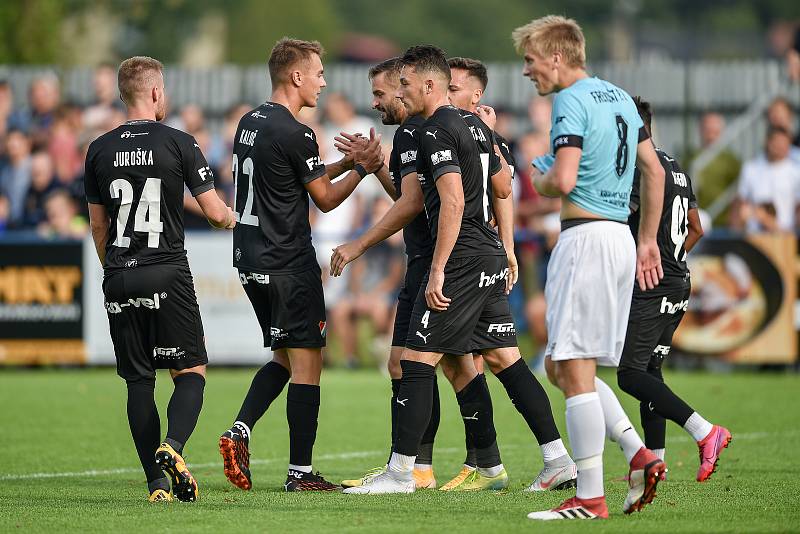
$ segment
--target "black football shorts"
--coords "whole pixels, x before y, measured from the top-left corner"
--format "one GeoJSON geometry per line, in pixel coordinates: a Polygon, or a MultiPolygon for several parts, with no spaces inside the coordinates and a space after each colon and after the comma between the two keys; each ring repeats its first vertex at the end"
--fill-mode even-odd
{"type": "Polygon", "coordinates": [[[267,274],[239,271],[240,281],[254,309],[263,334],[264,346],[276,350],[286,348],[321,348],[325,346],[327,328],[324,297],[322,288],[320,268],[318,266],[301,272],[286,274],[267,274]]]}
{"type": "Polygon", "coordinates": [[[665,277],[655,288],[645,291],[640,291],[637,286],[634,290],[623,351],[618,369],[632,369],[646,372],[651,361],[657,368],[670,352],[674,333],[687,310],[691,289],[690,277],[665,277]]]}
{"type": "Polygon", "coordinates": [[[155,377],[155,370],[164,368],[180,370],[208,363],[204,339],[204,333],[191,273],[188,267],[169,265],[150,265],[109,273],[104,277],[103,286],[106,307],[117,364],[117,372],[123,379],[132,380],[155,377]]]}
{"type": "Polygon", "coordinates": [[[412,313],[405,346],[418,351],[460,355],[483,352],[496,348],[517,346],[516,331],[505,290],[505,279],[508,274],[508,265],[506,256],[475,256],[451,259],[445,267],[444,296],[451,299],[448,309],[441,312],[428,309],[424,292],[429,276],[424,278],[412,313]]]}
{"type": "Polygon", "coordinates": [[[413,310],[418,294],[423,287],[423,281],[429,272],[432,258],[431,256],[427,256],[413,259],[408,263],[403,284],[398,295],[398,303],[396,312],[391,346],[396,347],[404,347],[405,345],[413,310]]]}

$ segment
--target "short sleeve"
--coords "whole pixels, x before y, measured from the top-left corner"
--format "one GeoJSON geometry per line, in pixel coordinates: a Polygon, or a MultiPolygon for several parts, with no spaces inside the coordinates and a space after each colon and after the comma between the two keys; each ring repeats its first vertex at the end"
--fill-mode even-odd
{"type": "Polygon", "coordinates": [[[454,172],[460,174],[461,170],[458,158],[455,138],[445,129],[432,126],[420,131],[420,144],[421,152],[418,157],[428,159],[427,163],[430,165],[433,181],[438,180],[439,177],[445,174],[454,172]]]}
{"type": "Polygon", "coordinates": [[[582,148],[588,122],[585,107],[573,93],[569,92],[556,94],[553,105],[551,130],[552,150],[554,154],[560,148],[567,146],[582,148]]]}
{"type": "Polygon", "coordinates": [[[319,154],[319,147],[314,133],[311,128],[304,126],[288,137],[285,142],[284,147],[284,153],[288,160],[288,162],[298,179],[303,184],[307,184],[326,174],[325,167],[319,154]]]}
{"type": "Polygon", "coordinates": [[[189,136],[187,145],[182,148],[183,153],[184,177],[184,182],[191,194],[195,197],[214,188],[214,178],[213,173],[206,160],[198,143],[193,137],[189,136]]]}
{"type": "Polygon", "coordinates": [[[491,137],[492,142],[490,147],[489,158],[489,176],[493,176],[502,170],[502,164],[501,157],[495,152],[494,147],[497,143],[494,133],[490,131],[492,138],[491,137]]]}
{"type": "Polygon", "coordinates": [[[503,137],[498,134],[495,134],[495,138],[498,146],[499,146],[502,156],[505,160],[511,171],[513,180],[515,172],[516,164],[515,159],[507,141],[503,137]]]}
{"type": "Polygon", "coordinates": [[[85,161],[85,194],[88,203],[95,204],[102,204],[99,185],[97,181],[96,173],[94,167],[94,151],[92,146],[90,144],[85,161]]]}
{"type": "Polygon", "coordinates": [[[399,156],[400,164],[400,179],[411,173],[417,172],[417,154],[418,150],[417,129],[413,127],[400,127],[397,132],[394,139],[394,149],[399,156]]]}

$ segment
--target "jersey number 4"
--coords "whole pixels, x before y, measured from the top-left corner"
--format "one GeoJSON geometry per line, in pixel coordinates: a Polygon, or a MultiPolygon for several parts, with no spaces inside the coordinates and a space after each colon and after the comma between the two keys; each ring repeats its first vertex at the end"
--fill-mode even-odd
{"type": "Polygon", "coordinates": [[[259,222],[257,216],[252,213],[253,205],[253,180],[254,164],[252,158],[248,157],[242,163],[242,174],[247,176],[247,195],[243,211],[240,211],[237,206],[238,200],[239,178],[239,162],[237,154],[233,153],[233,157],[232,170],[234,178],[234,214],[237,222],[245,225],[258,226],[259,222]]]}
{"type": "MultiPolygon", "coordinates": [[[[161,179],[155,178],[147,178],[140,197],[135,214],[133,232],[144,232],[148,234],[147,247],[152,248],[159,248],[160,235],[163,231],[163,223],[160,219],[161,193],[161,179]]],[[[116,238],[113,245],[119,247],[126,248],[130,247],[131,238],[124,235],[127,225],[134,198],[133,186],[125,179],[119,178],[110,183],[110,194],[112,198],[121,200],[116,223],[116,238]]]]}

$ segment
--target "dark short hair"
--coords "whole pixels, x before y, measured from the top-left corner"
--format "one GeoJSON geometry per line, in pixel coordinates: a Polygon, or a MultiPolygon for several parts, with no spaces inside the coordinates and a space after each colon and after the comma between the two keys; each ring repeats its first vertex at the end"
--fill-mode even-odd
{"type": "Polygon", "coordinates": [[[135,56],[123,61],[120,65],[118,71],[118,87],[122,100],[128,105],[132,104],[135,96],[140,92],[146,89],[146,85],[150,80],[154,73],[163,73],[163,64],[157,60],[147,56],[135,56]]]}
{"type": "Polygon", "coordinates": [[[309,61],[314,53],[320,57],[325,53],[322,45],[317,41],[307,41],[285,37],[276,42],[271,52],[268,62],[268,68],[271,81],[273,86],[286,81],[286,77],[290,71],[299,61],[309,61]]]}
{"type": "Polygon", "coordinates": [[[635,96],[633,99],[640,117],[642,120],[648,133],[651,133],[651,125],[653,114],[652,107],[650,103],[646,101],[640,96],[635,96]]]}
{"type": "Polygon", "coordinates": [[[437,72],[442,74],[449,83],[451,77],[450,68],[445,55],[441,49],[433,45],[418,45],[408,48],[401,59],[403,65],[413,67],[417,71],[437,72]]]}
{"type": "Polygon", "coordinates": [[[368,73],[368,77],[370,81],[379,75],[385,73],[387,78],[394,79],[396,80],[399,76],[402,64],[400,57],[395,57],[385,60],[370,68],[368,73]]]}
{"type": "Polygon", "coordinates": [[[462,57],[455,57],[448,59],[450,69],[459,69],[467,71],[469,75],[477,79],[481,84],[483,90],[485,90],[488,84],[488,77],[487,70],[484,64],[478,60],[462,57]]]}

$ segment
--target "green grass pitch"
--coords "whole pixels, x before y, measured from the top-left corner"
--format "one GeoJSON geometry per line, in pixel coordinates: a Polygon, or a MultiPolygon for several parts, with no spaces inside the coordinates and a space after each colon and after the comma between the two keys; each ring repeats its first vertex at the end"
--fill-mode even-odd
{"type": "MultiPolygon", "coordinates": [[[[541,456],[532,437],[497,380],[490,378],[500,448],[512,482],[508,491],[499,493],[447,494],[432,490],[399,496],[349,496],[341,494],[283,494],[288,449],[284,396],[280,397],[255,429],[252,444],[254,489],[246,493],[230,485],[224,477],[216,445],[219,435],[231,424],[254,370],[210,369],[203,413],[185,452],[201,487],[199,503],[147,504],[146,489],[126,423],[124,383],[109,369],[82,371],[0,371],[0,532],[60,531],[293,532],[344,532],[362,530],[378,532],[504,532],[513,531],[560,532],[800,532],[800,466],[797,443],[800,436],[800,376],[742,373],[722,375],[667,373],[668,382],[707,418],[727,425],[734,432],[731,447],[723,454],[719,470],[707,484],[694,482],[698,451],[682,429],[669,426],[667,452],[670,479],[660,485],[656,501],[641,513],[626,517],[620,511],[627,485],[619,480],[628,467],[616,445],[607,442],[605,479],[611,517],[608,521],[535,523],[525,518],[528,512],[552,507],[572,493],[529,494],[521,492],[541,467],[541,456]]],[[[324,371],[320,418],[314,466],[332,481],[353,477],[385,462],[389,430],[389,384],[379,373],[336,371],[324,371]]],[[[452,391],[441,376],[442,420],[433,459],[440,485],[458,472],[463,458],[463,429],[452,391]]],[[[162,430],[166,429],[165,407],[172,387],[166,374],[159,374],[158,398],[162,413],[162,430]]],[[[565,434],[563,397],[547,385],[560,430],[565,434]]],[[[619,394],[629,414],[638,424],[638,407],[628,396],[619,394]]],[[[613,374],[603,375],[612,384],[613,374]]]]}

